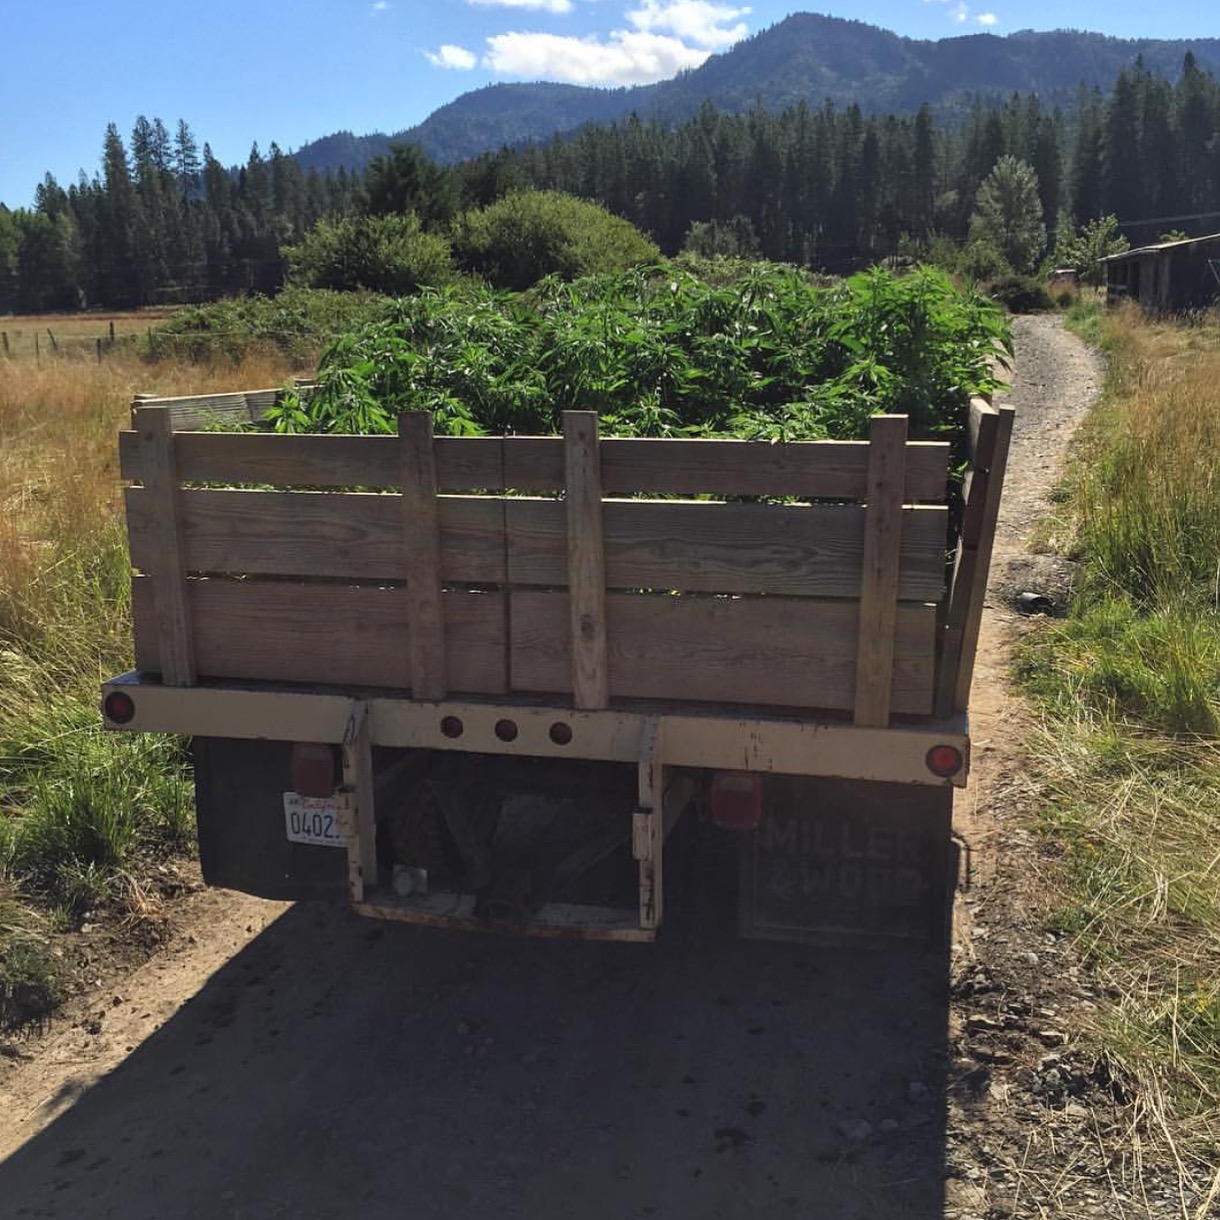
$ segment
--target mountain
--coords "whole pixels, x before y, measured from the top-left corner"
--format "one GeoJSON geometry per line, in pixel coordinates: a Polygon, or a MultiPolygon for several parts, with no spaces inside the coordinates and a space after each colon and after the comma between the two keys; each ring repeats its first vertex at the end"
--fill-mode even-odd
{"type": "Polygon", "coordinates": [[[512,145],[574,131],[588,123],[610,123],[634,114],[670,125],[686,121],[708,100],[724,112],[742,112],[757,104],[772,112],[805,101],[811,106],[857,104],[867,113],[911,112],[926,102],[943,113],[981,97],[1004,97],[1015,91],[1038,94],[1047,106],[1070,103],[1080,86],[1110,88],[1121,69],[1142,58],[1146,68],[1173,81],[1188,50],[1205,70],[1220,75],[1220,39],[1173,40],[1121,39],[1080,31],[1021,31],[1004,37],[976,34],[933,41],[909,39],[861,22],[799,12],[676,78],[650,85],[610,90],[549,83],[491,85],[459,96],[416,126],[389,136],[340,133],[306,145],[295,154],[304,169],[362,169],[393,142],[418,142],[437,162],[452,163],[512,145]]]}

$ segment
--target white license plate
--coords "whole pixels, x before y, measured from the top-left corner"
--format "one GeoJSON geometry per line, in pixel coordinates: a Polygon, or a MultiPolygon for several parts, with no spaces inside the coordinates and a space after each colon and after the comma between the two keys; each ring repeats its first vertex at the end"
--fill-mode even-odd
{"type": "Polygon", "coordinates": [[[346,841],[340,833],[336,803],[333,797],[321,798],[304,797],[295,792],[284,792],[284,805],[287,840],[295,842],[321,846],[346,847],[346,841]]]}

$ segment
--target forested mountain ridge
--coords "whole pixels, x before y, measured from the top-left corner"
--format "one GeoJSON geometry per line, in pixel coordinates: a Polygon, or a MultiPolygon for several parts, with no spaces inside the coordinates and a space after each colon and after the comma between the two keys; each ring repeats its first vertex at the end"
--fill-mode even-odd
{"type": "Polygon", "coordinates": [[[828,99],[840,107],[855,104],[866,114],[915,112],[924,102],[943,115],[982,97],[1004,98],[1014,92],[1037,94],[1045,107],[1070,103],[1081,86],[1108,88],[1120,71],[1140,59],[1151,73],[1176,81],[1188,50],[1203,70],[1220,71],[1220,39],[1121,39],[1079,31],[1021,31],[1004,37],[976,34],[934,41],[909,39],[861,22],[799,12],[710,59],[698,69],[652,85],[612,90],[546,83],[492,85],[462,95],[414,127],[391,135],[356,136],[345,132],[306,144],[295,155],[304,170],[363,169],[393,142],[416,142],[435,160],[449,165],[500,148],[577,130],[588,123],[610,123],[634,113],[669,125],[687,121],[708,101],[725,113],[741,113],[758,104],[772,113],[803,102],[818,108],[828,99]]]}

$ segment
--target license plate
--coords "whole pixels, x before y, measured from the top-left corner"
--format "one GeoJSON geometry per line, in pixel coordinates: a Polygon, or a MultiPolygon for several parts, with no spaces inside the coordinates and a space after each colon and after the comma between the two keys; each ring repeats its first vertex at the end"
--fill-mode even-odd
{"type": "Polygon", "coordinates": [[[346,847],[346,841],[340,833],[336,803],[333,797],[317,798],[305,797],[295,792],[284,792],[284,805],[287,840],[294,842],[323,846],[346,847]]]}

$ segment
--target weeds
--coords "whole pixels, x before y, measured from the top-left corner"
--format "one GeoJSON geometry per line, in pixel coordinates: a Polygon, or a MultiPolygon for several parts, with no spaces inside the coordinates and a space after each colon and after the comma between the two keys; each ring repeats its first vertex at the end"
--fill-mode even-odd
{"type": "Polygon", "coordinates": [[[151,368],[133,355],[101,364],[6,361],[0,381],[0,1026],[38,1019],[56,1002],[60,988],[46,947],[47,911],[70,922],[98,904],[128,905],[150,860],[188,847],[194,830],[189,778],[180,744],[166,737],[104,734],[96,706],[100,681],[130,666],[130,567],[121,515],[116,442],[133,392],[194,393],[281,382],[290,372],[283,362],[248,362],[236,372],[164,365],[151,368]]]}
{"type": "Polygon", "coordinates": [[[1101,325],[1112,358],[1105,394],[1081,433],[1065,506],[1071,528],[1066,546],[1081,563],[1072,615],[1029,638],[1020,655],[1018,671],[1045,711],[1045,731],[1032,750],[1044,783],[1043,830],[1061,854],[1051,923],[1074,936],[1110,996],[1095,1029],[1101,1050],[1129,1085],[1141,1135],[1170,1145],[1183,1175],[1202,1182],[1220,1130],[1220,719],[1220,326],[1196,320],[1187,325],[1152,321],[1127,308],[1104,317],[1083,302],[1072,311],[1083,330],[1101,325]]]}

